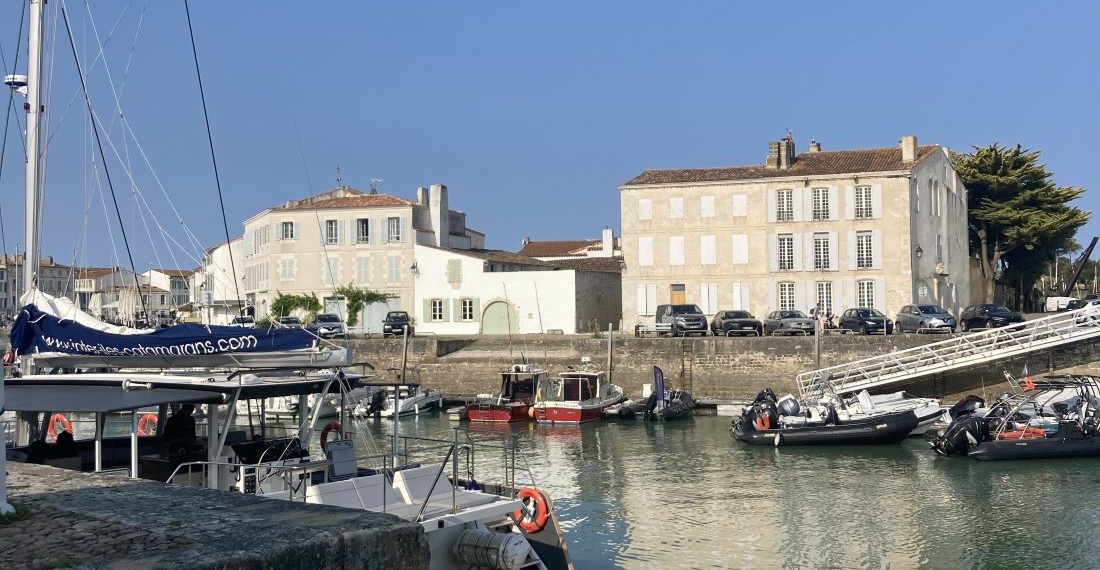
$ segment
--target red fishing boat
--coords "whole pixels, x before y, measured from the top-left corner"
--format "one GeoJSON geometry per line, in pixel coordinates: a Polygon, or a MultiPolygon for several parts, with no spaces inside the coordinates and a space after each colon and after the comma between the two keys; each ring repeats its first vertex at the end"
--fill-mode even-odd
{"type": "Polygon", "coordinates": [[[549,381],[539,385],[532,410],[537,423],[554,423],[577,424],[605,417],[605,408],[621,403],[625,398],[622,388],[610,382],[606,372],[571,368],[549,381]]]}
{"type": "Polygon", "coordinates": [[[536,388],[547,379],[548,371],[529,364],[516,364],[501,373],[501,384],[499,392],[493,396],[468,405],[467,414],[469,420],[475,422],[503,422],[526,421],[531,419],[531,407],[535,399],[536,388]]]}

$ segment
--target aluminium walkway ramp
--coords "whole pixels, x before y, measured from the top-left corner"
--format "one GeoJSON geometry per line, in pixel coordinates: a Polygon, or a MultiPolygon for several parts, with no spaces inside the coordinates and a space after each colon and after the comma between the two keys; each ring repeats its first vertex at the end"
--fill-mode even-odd
{"type": "Polygon", "coordinates": [[[1100,337],[1100,306],[1088,306],[1079,310],[1059,313],[1017,325],[961,335],[943,341],[853,362],[798,374],[797,382],[802,401],[814,401],[828,392],[844,394],[906,382],[937,374],[974,368],[1004,359],[1100,337]]]}

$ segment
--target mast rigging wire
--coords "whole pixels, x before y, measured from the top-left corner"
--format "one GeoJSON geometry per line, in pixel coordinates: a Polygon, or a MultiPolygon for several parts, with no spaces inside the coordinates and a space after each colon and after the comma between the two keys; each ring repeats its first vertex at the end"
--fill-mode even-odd
{"type": "MultiPolygon", "coordinates": [[[[5,119],[3,133],[0,139],[0,180],[2,180],[11,115],[13,115],[14,89],[10,89],[7,108],[5,114],[5,119]]],[[[4,262],[6,266],[7,249],[6,242],[6,233],[3,223],[3,201],[0,199],[0,249],[5,257],[4,262]]],[[[16,45],[22,45],[22,37],[25,20],[26,12],[22,10],[18,29],[16,45]]],[[[11,73],[18,67],[20,51],[16,50],[13,59],[11,73]]],[[[0,63],[6,63],[6,57],[3,52],[3,48],[0,44],[0,63]]],[[[9,69],[4,65],[3,73],[5,77],[9,74],[9,69]]]]}

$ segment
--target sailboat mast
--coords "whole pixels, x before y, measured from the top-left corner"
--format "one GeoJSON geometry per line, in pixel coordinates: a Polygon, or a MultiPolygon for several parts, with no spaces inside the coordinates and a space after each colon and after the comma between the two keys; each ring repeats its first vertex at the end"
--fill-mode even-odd
{"type": "Polygon", "coordinates": [[[39,267],[39,241],[38,227],[40,219],[41,177],[39,170],[40,148],[40,119],[43,108],[41,102],[41,75],[43,16],[43,6],[47,0],[29,0],[28,63],[26,92],[27,106],[27,115],[25,191],[25,253],[23,261],[23,294],[29,293],[34,287],[39,267]]]}

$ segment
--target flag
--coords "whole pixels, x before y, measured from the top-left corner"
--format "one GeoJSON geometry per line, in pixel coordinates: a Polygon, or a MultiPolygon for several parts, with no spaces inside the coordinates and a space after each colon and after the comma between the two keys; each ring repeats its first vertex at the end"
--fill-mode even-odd
{"type": "Polygon", "coordinates": [[[664,377],[662,369],[657,366],[653,366],[654,380],[654,391],[658,396],[659,398],[663,398],[665,389],[664,382],[664,377]]]}

